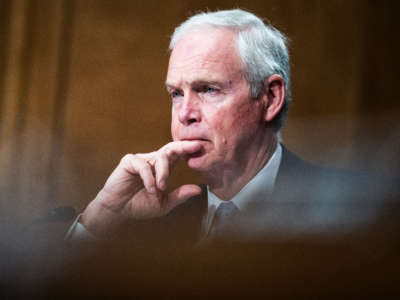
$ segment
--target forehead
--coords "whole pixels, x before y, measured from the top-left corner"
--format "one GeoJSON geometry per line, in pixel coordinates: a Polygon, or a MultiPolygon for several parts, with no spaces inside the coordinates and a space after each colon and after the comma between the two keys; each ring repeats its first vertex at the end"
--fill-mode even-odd
{"type": "Polygon", "coordinates": [[[167,78],[167,83],[175,83],[183,80],[188,81],[192,81],[204,77],[208,77],[201,79],[216,80],[221,80],[227,77],[237,76],[242,74],[242,63],[237,50],[236,41],[236,33],[227,29],[222,29],[208,28],[206,29],[194,30],[186,34],[175,46],[171,54],[169,64],[167,78]]]}

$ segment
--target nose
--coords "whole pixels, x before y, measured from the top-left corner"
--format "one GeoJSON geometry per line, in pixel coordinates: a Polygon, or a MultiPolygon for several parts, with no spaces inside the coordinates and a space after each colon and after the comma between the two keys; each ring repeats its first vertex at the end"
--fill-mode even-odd
{"type": "Polygon", "coordinates": [[[187,93],[186,92],[182,103],[179,109],[179,115],[178,115],[180,123],[184,125],[190,125],[194,123],[197,123],[201,121],[201,113],[200,104],[195,94],[191,92],[187,93]]]}

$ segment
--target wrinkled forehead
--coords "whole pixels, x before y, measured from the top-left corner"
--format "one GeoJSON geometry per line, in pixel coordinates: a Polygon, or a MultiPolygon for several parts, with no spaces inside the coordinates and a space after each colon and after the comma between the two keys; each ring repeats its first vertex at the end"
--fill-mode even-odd
{"type": "Polygon", "coordinates": [[[205,28],[207,29],[199,29],[191,31],[184,36],[178,41],[173,50],[170,57],[168,71],[167,79],[173,77],[178,74],[193,74],[195,70],[198,73],[205,72],[209,73],[216,72],[238,72],[242,73],[242,63],[238,53],[236,39],[236,33],[231,30],[227,29],[205,28]]]}

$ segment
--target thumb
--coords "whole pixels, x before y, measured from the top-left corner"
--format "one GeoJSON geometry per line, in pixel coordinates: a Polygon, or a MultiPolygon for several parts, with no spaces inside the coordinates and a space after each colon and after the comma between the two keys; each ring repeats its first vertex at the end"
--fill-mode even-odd
{"type": "Polygon", "coordinates": [[[181,204],[187,200],[192,197],[200,194],[201,192],[201,188],[197,185],[191,184],[187,184],[189,185],[184,185],[179,187],[170,193],[169,193],[166,205],[166,214],[168,213],[177,206],[181,204]]]}

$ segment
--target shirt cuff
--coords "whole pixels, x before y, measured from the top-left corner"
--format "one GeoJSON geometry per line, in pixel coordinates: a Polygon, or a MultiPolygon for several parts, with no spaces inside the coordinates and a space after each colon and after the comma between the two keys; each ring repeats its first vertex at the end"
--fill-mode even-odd
{"type": "Polygon", "coordinates": [[[64,238],[65,241],[92,241],[99,240],[91,233],[79,222],[81,218],[82,214],[79,214],[74,221],[64,238]]]}

